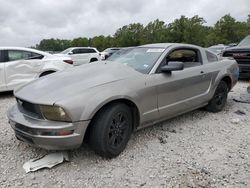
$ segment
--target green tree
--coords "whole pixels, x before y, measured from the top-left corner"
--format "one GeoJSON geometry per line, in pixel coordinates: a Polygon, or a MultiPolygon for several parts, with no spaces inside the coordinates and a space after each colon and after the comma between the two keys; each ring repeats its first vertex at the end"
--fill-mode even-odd
{"type": "Polygon", "coordinates": [[[136,46],[140,45],[141,37],[142,39],[143,30],[144,28],[142,24],[138,23],[133,23],[135,24],[132,24],[124,26],[123,27],[118,29],[114,35],[115,43],[116,41],[116,46],[125,46],[123,47],[130,46],[136,46]]]}
{"type": "Polygon", "coordinates": [[[85,47],[89,46],[89,39],[84,37],[84,38],[79,37],[81,38],[76,38],[71,41],[71,46],[74,47],[85,47]]]}
{"type": "Polygon", "coordinates": [[[217,22],[214,27],[211,31],[208,36],[208,44],[212,45],[213,44],[224,43],[222,44],[237,43],[242,40],[245,36],[250,34],[250,28],[248,22],[242,22],[236,21],[236,19],[231,16],[229,15],[231,14],[228,14],[224,16],[218,21],[217,22]]]}
{"type": "Polygon", "coordinates": [[[167,26],[166,26],[164,21],[161,21],[157,19],[157,20],[154,21],[149,23],[143,30],[142,35],[141,42],[140,42],[141,44],[156,43],[162,43],[167,42],[168,38],[168,31],[167,26]]]}
{"type": "Polygon", "coordinates": [[[181,16],[181,18],[176,20],[168,25],[169,33],[169,42],[186,43],[194,44],[203,46],[205,43],[205,38],[209,31],[209,28],[203,25],[205,22],[205,20],[197,15],[191,18],[188,18],[184,16],[181,16]]]}

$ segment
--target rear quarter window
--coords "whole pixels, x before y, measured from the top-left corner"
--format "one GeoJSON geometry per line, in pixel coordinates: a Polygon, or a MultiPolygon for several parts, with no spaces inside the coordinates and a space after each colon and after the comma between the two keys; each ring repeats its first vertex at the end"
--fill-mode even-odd
{"type": "Polygon", "coordinates": [[[218,61],[218,57],[214,54],[208,51],[206,51],[206,54],[208,62],[217,62],[218,61]]]}
{"type": "Polygon", "coordinates": [[[28,51],[16,50],[8,50],[7,56],[7,60],[10,61],[24,60],[39,59],[43,59],[44,56],[40,54],[28,51]]]}

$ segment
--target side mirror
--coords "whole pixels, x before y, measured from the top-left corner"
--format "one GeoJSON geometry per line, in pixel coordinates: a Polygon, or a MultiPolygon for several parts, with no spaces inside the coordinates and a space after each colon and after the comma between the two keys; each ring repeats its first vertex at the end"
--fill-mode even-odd
{"type": "Polygon", "coordinates": [[[69,52],[68,55],[73,55],[73,52],[69,52]]]}
{"type": "Polygon", "coordinates": [[[163,66],[160,68],[161,72],[167,72],[165,73],[169,72],[168,73],[172,71],[177,71],[182,70],[184,69],[184,65],[183,62],[174,61],[170,61],[169,63],[168,61],[168,64],[163,66]]]}

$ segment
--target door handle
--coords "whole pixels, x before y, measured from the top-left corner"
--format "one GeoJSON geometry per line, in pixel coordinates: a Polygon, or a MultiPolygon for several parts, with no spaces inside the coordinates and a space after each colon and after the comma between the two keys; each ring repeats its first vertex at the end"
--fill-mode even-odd
{"type": "Polygon", "coordinates": [[[204,74],[204,71],[199,72],[202,74],[204,74]]]}

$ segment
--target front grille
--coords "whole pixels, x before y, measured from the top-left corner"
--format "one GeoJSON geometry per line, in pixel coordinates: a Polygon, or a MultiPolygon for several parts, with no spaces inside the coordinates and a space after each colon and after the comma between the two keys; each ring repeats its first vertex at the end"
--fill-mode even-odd
{"type": "Polygon", "coordinates": [[[36,134],[36,130],[35,132],[32,128],[30,128],[18,123],[16,123],[15,126],[16,129],[24,132],[27,133],[34,135],[36,134]]]}
{"type": "Polygon", "coordinates": [[[41,113],[39,105],[35,104],[22,100],[18,98],[16,98],[17,102],[17,105],[20,111],[24,114],[28,116],[33,117],[39,119],[44,119],[42,113],[41,113]]]}
{"type": "Polygon", "coordinates": [[[232,57],[236,60],[238,64],[250,64],[250,50],[234,50],[232,51],[226,51],[223,53],[223,57],[232,57]]]}

